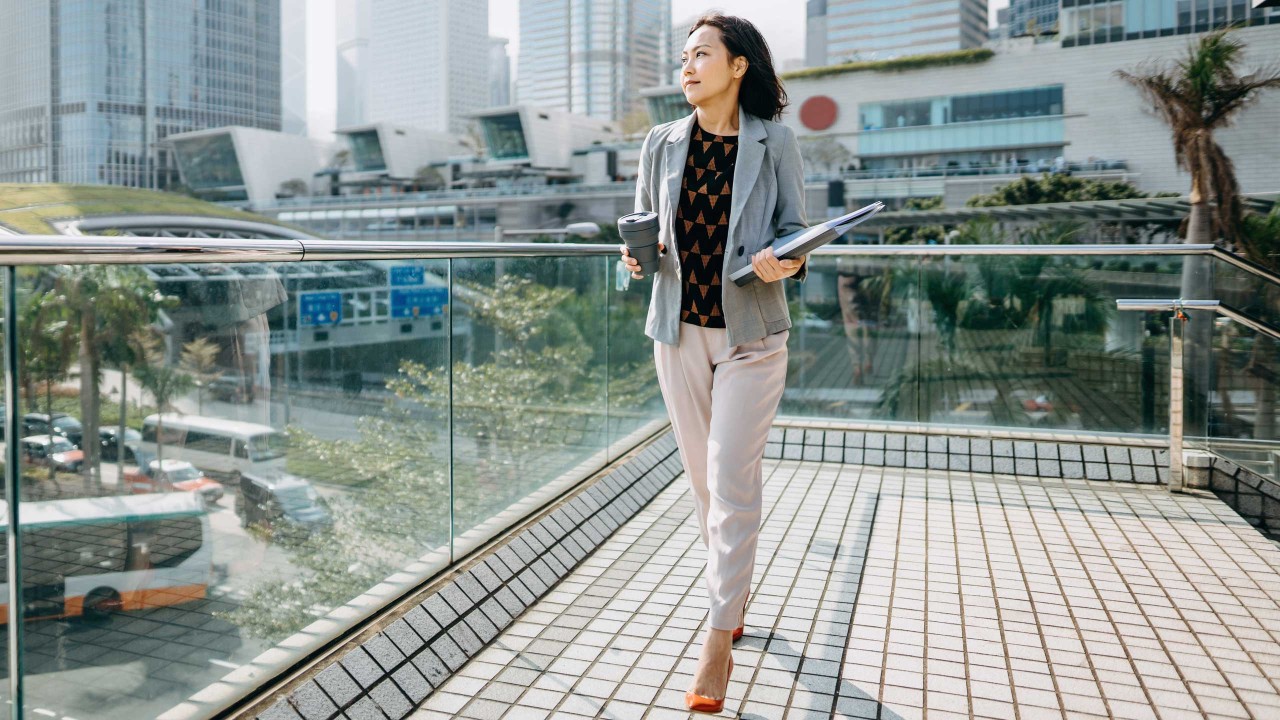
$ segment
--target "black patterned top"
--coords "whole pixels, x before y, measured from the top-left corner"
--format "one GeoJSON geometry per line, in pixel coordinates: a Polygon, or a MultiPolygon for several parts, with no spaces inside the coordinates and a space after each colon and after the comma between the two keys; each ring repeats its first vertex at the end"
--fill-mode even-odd
{"type": "Polygon", "coordinates": [[[721,276],[730,215],[731,193],[737,150],[737,136],[718,136],[703,131],[695,120],[676,213],[676,235],[683,278],[681,321],[705,327],[726,328],[721,306],[721,276]]]}

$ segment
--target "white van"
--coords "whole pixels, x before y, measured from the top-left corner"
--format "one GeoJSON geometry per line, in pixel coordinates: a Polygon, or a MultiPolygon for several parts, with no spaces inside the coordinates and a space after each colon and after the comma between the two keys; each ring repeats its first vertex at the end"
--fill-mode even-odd
{"type": "Polygon", "coordinates": [[[166,413],[147,416],[143,421],[142,442],[145,449],[152,453],[162,452],[165,459],[182,459],[208,473],[235,479],[249,466],[265,463],[281,464],[285,455],[287,442],[284,434],[269,426],[253,423],[192,415],[166,413]]]}

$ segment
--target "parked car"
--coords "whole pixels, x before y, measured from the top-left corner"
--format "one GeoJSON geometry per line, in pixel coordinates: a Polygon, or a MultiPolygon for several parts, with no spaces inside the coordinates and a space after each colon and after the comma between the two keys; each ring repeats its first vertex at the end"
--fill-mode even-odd
{"type": "Polygon", "coordinates": [[[210,398],[224,402],[239,403],[253,402],[254,397],[253,383],[249,378],[233,375],[223,375],[209,382],[207,386],[210,398]]]}
{"type": "Polygon", "coordinates": [[[44,435],[57,435],[65,438],[78,448],[81,447],[83,431],[82,425],[78,419],[65,413],[53,413],[52,415],[43,413],[27,413],[22,417],[23,436],[44,435]]]}
{"type": "MultiPolygon", "coordinates": [[[[117,436],[120,429],[116,426],[99,428],[99,435],[101,443],[100,457],[104,461],[114,462],[117,458],[117,436]]],[[[141,433],[131,428],[125,428],[124,442],[126,449],[125,458],[126,462],[137,462],[132,458],[129,448],[137,445],[142,438],[141,433]]]]}
{"type": "Polygon", "coordinates": [[[332,527],[333,519],[327,504],[309,481],[275,468],[262,468],[256,471],[245,471],[241,476],[235,507],[242,526],[256,525],[276,530],[299,530],[311,533],[332,527]]]}
{"type": "Polygon", "coordinates": [[[189,462],[174,459],[156,460],[152,459],[139,466],[127,468],[124,475],[125,487],[132,493],[146,493],[184,491],[198,494],[210,505],[216,504],[224,495],[225,490],[222,484],[208,477],[189,462]]]}
{"type": "Polygon", "coordinates": [[[83,464],[84,452],[77,448],[66,437],[45,434],[25,437],[20,440],[23,460],[27,465],[45,467],[64,472],[79,472],[83,464]]]}

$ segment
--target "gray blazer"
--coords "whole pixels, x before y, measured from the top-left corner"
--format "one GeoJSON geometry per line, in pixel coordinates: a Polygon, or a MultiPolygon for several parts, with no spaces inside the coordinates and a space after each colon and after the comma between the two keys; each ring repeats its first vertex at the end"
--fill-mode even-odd
{"type": "MultiPolygon", "coordinates": [[[[792,327],[782,281],[766,282],[757,280],[741,288],[726,277],[749,263],[751,256],[777,237],[806,227],[802,162],[797,138],[788,126],[751,115],[739,107],[739,143],[731,194],[730,217],[722,273],[722,304],[729,346],[747,343],[792,327]]],[[[682,283],[675,232],[676,210],[696,112],[688,117],[653,127],[645,138],[640,155],[635,210],[659,213],[660,240],[667,248],[654,279],[645,331],[654,341],[678,345],[682,283]]],[[[807,273],[807,262],[792,278],[801,282],[807,273]]]]}

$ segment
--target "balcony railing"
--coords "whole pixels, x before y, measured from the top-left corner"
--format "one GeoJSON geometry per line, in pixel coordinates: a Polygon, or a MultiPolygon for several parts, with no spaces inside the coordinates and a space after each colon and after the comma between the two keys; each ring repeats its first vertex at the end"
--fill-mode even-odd
{"type": "MultiPolygon", "coordinates": [[[[643,330],[650,286],[619,275],[614,245],[399,242],[391,245],[325,240],[186,240],[170,238],[23,236],[0,240],[6,323],[7,616],[9,622],[9,698],[29,716],[128,718],[161,716],[186,702],[214,713],[281,673],[538,510],[663,427],[666,419],[643,330]],[[183,263],[204,266],[201,273],[143,272],[183,263]],[[301,261],[312,267],[303,280],[285,270],[301,261]]],[[[792,285],[791,367],[780,415],[845,425],[866,421],[1095,434],[1169,435],[1169,360],[1166,312],[1115,313],[1116,299],[1186,297],[1197,291],[1274,325],[1278,278],[1211,246],[1191,245],[1021,246],[839,246],[815,251],[807,281],[792,285]]],[[[1192,316],[1187,357],[1187,436],[1212,450],[1268,467],[1276,445],[1274,351],[1270,340],[1192,316]]]]}

